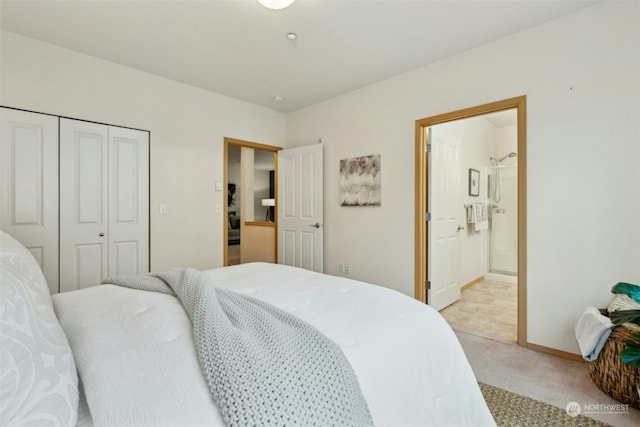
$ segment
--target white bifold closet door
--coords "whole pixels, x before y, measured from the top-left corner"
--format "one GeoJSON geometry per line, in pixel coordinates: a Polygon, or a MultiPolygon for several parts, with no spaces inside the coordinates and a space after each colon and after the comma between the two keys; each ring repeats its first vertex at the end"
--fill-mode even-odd
{"type": "Polygon", "coordinates": [[[149,222],[148,168],[149,136],[147,132],[63,118],[60,122],[60,292],[96,285],[108,276],[144,273],[149,271],[149,222]]]}
{"type": "Polygon", "coordinates": [[[52,294],[58,291],[58,117],[1,107],[0,112],[0,192],[2,196],[0,206],[0,229],[7,232],[20,242],[32,253],[42,269],[52,294]]]}

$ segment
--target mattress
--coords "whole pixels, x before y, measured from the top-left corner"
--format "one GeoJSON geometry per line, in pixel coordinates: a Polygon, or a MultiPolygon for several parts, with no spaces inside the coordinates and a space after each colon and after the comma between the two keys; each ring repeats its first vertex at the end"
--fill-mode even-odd
{"type": "MultiPolygon", "coordinates": [[[[396,291],[365,283],[275,264],[251,263],[205,271],[218,287],[258,298],[291,313],[312,325],[340,346],[355,372],[376,426],[491,426],[495,424],[460,345],[451,328],[435,310],[396,291]]],[[[107,285],[103,285],[53,296],[56,313],[71,345],[88,407],[95,426],[223,426],[222,421],[201,373],[194,348],[190,322],[178,300],[171,296],[107,285]]]]}

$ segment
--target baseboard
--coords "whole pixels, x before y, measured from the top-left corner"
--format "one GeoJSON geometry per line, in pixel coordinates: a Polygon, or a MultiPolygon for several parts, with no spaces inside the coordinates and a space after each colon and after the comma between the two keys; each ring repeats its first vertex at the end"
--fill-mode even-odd
{"type": "Polygon", "coordinates": [[[581,355],[568,352],[539,345],[531,343],[527,343],[526,348],[536,351],[549,354],[566,359],[581,362],[585,362],[581,355]]]}
{"type": "Polygon", "coordinates": [[[460,291],[462,292],[472,287],[476,284],[484,280],[484,276],[481,276],[469,282],[461,287],[460,291]]]}

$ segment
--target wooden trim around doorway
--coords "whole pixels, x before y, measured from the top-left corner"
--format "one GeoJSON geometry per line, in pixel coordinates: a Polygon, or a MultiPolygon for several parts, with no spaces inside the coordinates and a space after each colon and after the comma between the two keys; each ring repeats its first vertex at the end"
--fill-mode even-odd
{"type": "Polygon", "coordinates": [[[428,207],[428,154],[426,148],[428,143],[426,128],[439,124],[515,108],[517,109],[518,183],[518,315],[517,343],[523,346],[527,345],[526,287],[527,283],[526,223],[526,176],[526,95],[512,98],[421,119],[415,121],[415,298],[427,304],[426,280],[428,276],[427,225],[425,217],[428,207]]]}

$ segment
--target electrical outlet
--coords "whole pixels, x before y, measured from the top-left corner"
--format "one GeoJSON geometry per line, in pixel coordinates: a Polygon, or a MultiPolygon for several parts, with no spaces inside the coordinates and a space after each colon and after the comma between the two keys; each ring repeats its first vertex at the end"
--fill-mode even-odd
{"type": "Polygon", "coordinates": [[[344,264],[344,273],[349,274],[350,272],[350,265],[348,264],[344,264]]]}

